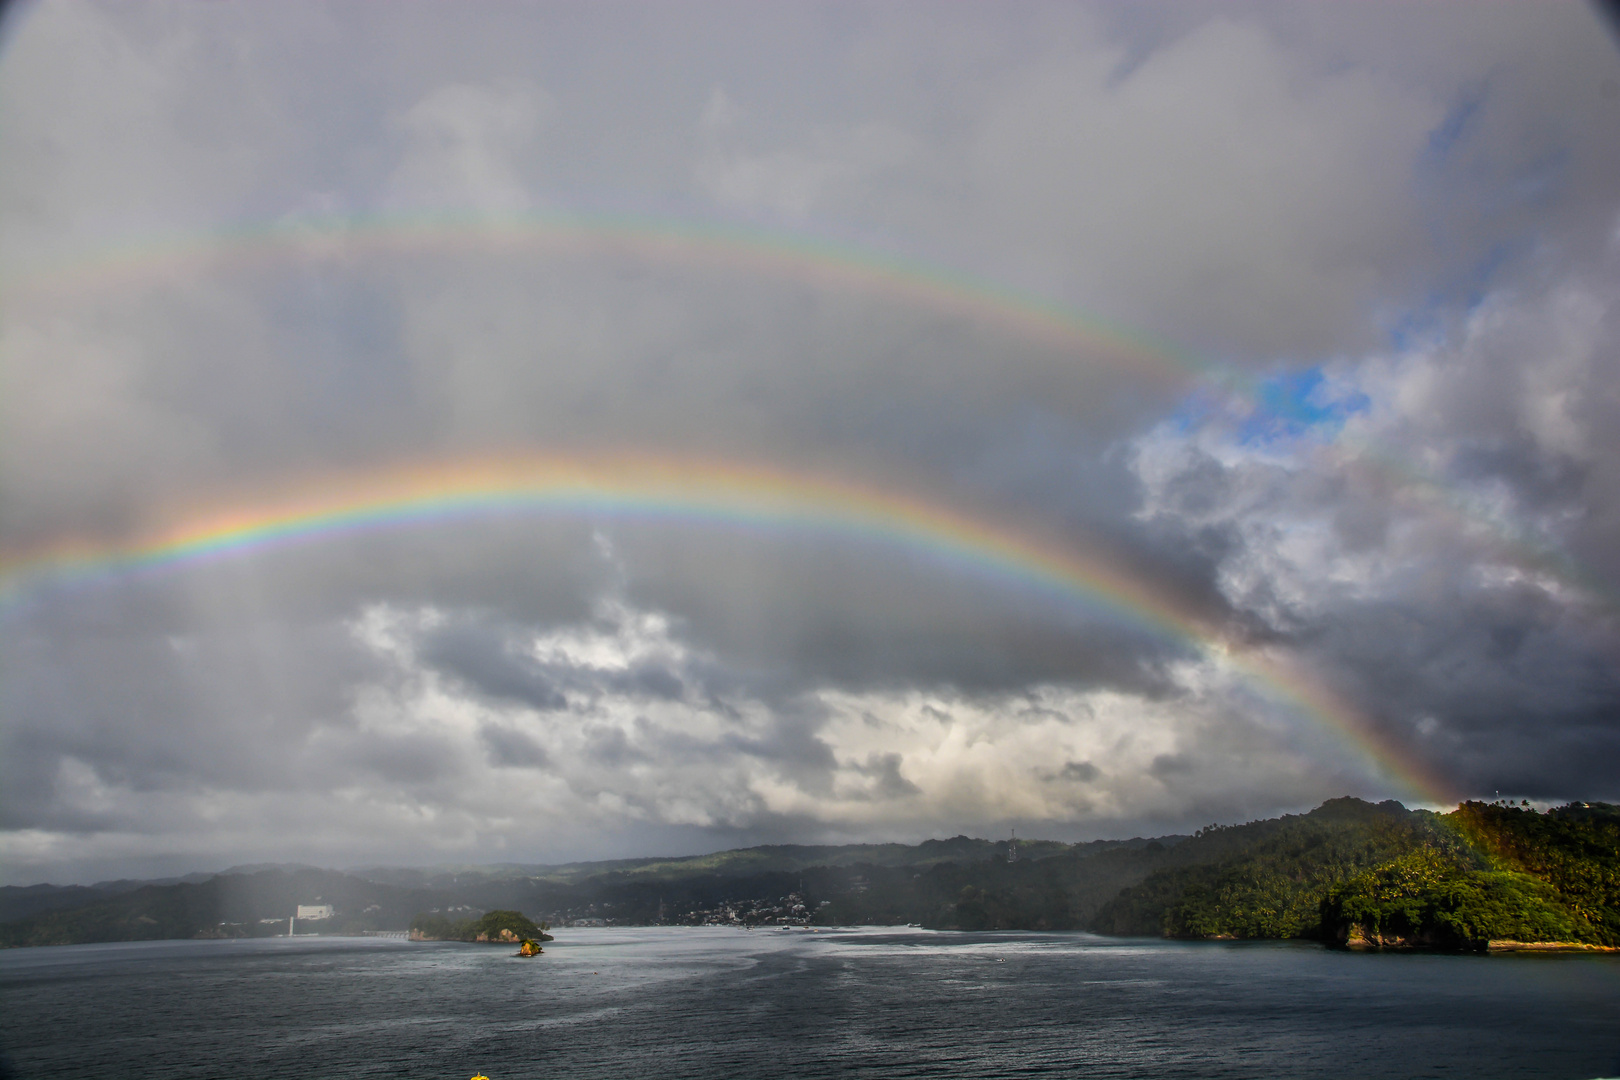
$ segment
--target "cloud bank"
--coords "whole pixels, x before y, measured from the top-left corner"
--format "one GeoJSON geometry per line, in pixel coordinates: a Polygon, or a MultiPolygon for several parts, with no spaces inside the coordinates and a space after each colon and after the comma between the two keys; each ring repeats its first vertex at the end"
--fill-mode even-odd
{"type": "Polygon", "coordinates": [[[0,863],[8,880],[80,878],[274,858],[330,862],[536,860],[700,850],[766,840],[902,838],[1011,828],[1075,839],[1257,817],[1345,793],[1416,799],[1402,763],[1468,795],[1619,798],[1620,446],[1620,57],[1587,7],[1005,6],[978,8],[705,5],[623,11],[557,6],[61,4],[14,14],[0,52],[0,543],[11,578],[0,624],[0,863]],[[13,572],[65,537],[106,544],[399,464],[614,453],[763,465],[883,490],[1102,559],[1203,628],[1190,639],[904,544],[619,514],[490,515],[355,535],[68,587],[13,572]],[[1246,653],[1285,660],[1359,717],[1351,737],[1245,674],[1246,653]],[[595,222],[571,243],[533,241],[533,222],[595,222]],[[658,245],[658,229],[735,242],[658,245]]]}

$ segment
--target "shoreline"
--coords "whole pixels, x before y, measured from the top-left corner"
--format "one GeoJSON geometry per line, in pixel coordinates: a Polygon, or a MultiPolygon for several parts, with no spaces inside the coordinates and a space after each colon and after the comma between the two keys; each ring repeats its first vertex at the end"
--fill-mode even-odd
{"type": "Polygon", "coordinates": [[[1599,953],[1620,953],[1620,947],[1576,942],[1524,942],[1508,939],[1494,939],[1487,942],[1487,952],[1494,953],[1527,952],[1560,953],[1592,952],[1599,953]]]}
{"type": "Polygon", "coordinates": [[[1554,954],[1559,953],[1620,953],[1620,947],[1572,941],[1536,941],[1528,942],[1511,939],[1488,939],[1482,948],[1450,948],[1399,938],[1388,940],[1372,940],[1357,934],[1336,946],[1340,949],[1357,952],[1373,952],[1380,951],[1493,954],[1526,953],[1554,954]]]}

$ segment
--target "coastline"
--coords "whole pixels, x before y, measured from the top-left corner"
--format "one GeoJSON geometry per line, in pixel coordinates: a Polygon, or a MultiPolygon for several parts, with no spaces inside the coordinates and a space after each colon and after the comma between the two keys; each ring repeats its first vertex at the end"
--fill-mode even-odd
{"type": "Polygon", "coordinates": [[[1620,947],[1577,942],[1525,942],[1508,939],[1492,939],[1487,944],[1487,952],[1492,953],[1532,952],[1543,953],[1576,953],[1580,952],[1601,953],[1620,953],[1620,947]]]}
{"type": "Polygon", "coordinates": [[[1620,953],[1620,947],[1572,941],[1523,941],[1512,939],[1490,939],[1471,948],[1453,948],[1429,941],[1396,936],[1382,938],[1354,934],[1337,944],[1338,948],[1361,952],[1382,951],[1499,954],[1522,953],[1620,953]]]}

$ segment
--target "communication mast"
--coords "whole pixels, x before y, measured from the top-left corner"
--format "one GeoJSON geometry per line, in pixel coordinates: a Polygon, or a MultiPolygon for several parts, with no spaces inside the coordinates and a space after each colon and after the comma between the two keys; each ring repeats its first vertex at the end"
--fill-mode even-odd
{"type": "Polygon", "coordinates": [[[1007,853],[1007,861],[1009,864],[1018,862],[1018,850],[1016,836],[1016,829],[1012,830],[1007,853]]]}

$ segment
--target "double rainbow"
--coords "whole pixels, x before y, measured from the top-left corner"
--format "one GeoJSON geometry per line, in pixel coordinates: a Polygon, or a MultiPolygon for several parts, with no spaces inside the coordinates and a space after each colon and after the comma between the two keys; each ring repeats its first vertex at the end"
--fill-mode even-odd
{"type": "MultiPolygon", "coordinates": [[[[202,513],[165,529],[115,543],[61,540],[26,550],[0,551],[0,615],[14,611],[52,584],[84,583],[360,533],[519,512],[543,515],[682,520],[709,525],[817,531],[921,551],[984,576],[1042,590],[1226,659],[1272,696],[1354,742],[1391,778],[1427,802],[1450,802],[1448,786],[1346,701],[1280,653],[1235,644],[1191,608],[1097,554],[1042,540],[908,496],[796,473],[701,461],[516,457],[433,464],[327,480],[287,499],[202,513]]],[[[603,215],[486,215],[427,213],[310,218],[136,243],[5,277],[8,296],[82,296],[97,289],[162,280],[170,272],[374,254],[502,252],[632,258],[640,263],[752,273],[892,299],[921,308],[1000,327],[1073,354],[1080,363],[1123,369],[1160,383],[1199,381],[1248,396],[1253,382],[1160,340],[1038,297],[930,264],[812,238],[715,224],[603,215]]]]}
{"type": "MultiPolygon", "coordinates": [[[[35,260],[19,271],[0,271],[0,295],[14,301],[56,296],[77,300],[101,290],[149,284],[202,271],[383,255],[479,253],[627,259],[684,271],[700,268],[763,276],[862,295],[883,296],[908,306],[1007,330],[1027,340],[1064,351],[1081,367],[1124,371],[1159,385],[1197,384],[1254,404],[1259,383],[1241,370],[1211,362],[1171,342],[1054,301],[933,263],[816,237],[731,224],[619,214],[433,212],[313,216],[155,237],[101,248],[53,263],[35,260]]],[[[1386,475],[1427,510],[1451,518],[1490,539],[1498,557],[1531,573],[1552,577],[1609,613],[1620,612],[1620,596],[1564,556],[1475,511],[1455,492],[1410,461],[1363,442],[1341,438],[1335,450],[1342,457],[1386,475]]]]}
{"type": "Polygon", "coordinates": [[[364,533],[519,514],[586,519],[673,521],[703,526],[828,534],[844,541],[911,550],[982,577],[1036,590],[1223,658],[1267,694],[1354,742],[1394,781],[1428,803],[1451,802],[1448,786],[1341,697],[1277,652],[1241,647],[1183,603],[1096,553],[1049,542],[914,497],[805,474],[719,462],[621,457],[595,459],[511,456],[395,469],[325,481],[285,500],[200,513],[167,528],[118,542],[56,542],[28,550],[0,552],[0,611],[13,611],[48,588],[88,584],[123,575],[160,572],[215,560],[245,557],[279,547],[326,542],[364,533]]]}

